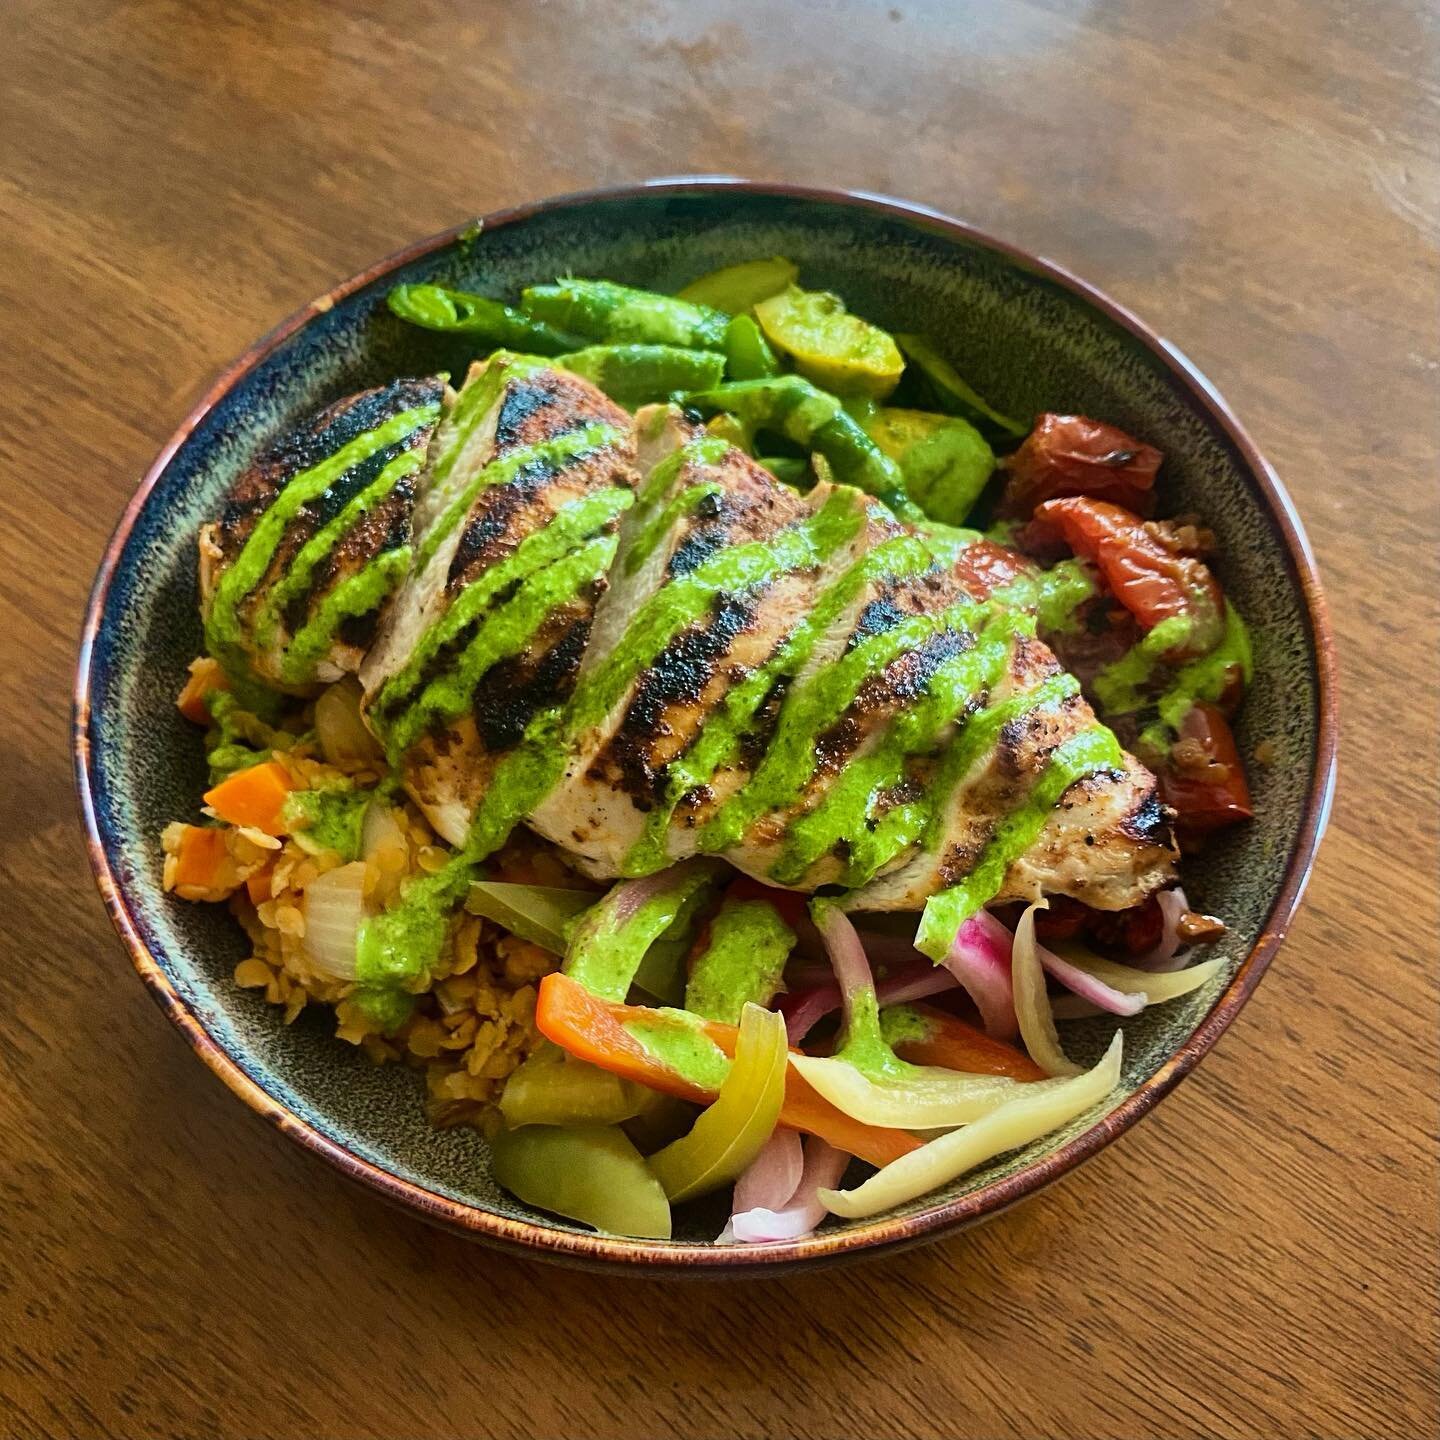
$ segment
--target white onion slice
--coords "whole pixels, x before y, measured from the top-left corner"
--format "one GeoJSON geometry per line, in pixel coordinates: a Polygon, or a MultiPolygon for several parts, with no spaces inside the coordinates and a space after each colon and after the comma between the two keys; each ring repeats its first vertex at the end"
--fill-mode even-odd
{"type": "Polygon", "coordinates": [[[1035,951],[1045,971],[1077,996],[1095,1006],[1098,1010],[1122,1016],[1135,1015],[1145,1008],[1146,1002],[1143,994],[1117,988],[1102,981],[1091,971],[1083,968],[1037,944],[1035,951]]]}
{"type": "Polygon", "coordinates": [[[337,979],[352,980],[356,979],[356,949],[359,929],[364,916],[364,893],[367,868],[365,862],[354,862],[322,874],[306,886],[302,900],[305,928],[303,944],[307,957],[315,970],[337,979]]]}
{"type": "Polygon", "coordinates": [[[1137,969],[1101,958],[1074,946],[1064,945],[1066,958],[1076,967],[1103,984],[1121,990],[1138,993],[1147,1005],[1164,1003],[1190,993],[1201,987],[1226,967],[1225,958],[1217,957],[1183,969],[1157,973],[1137,969]]]}
{"type": "Polygon", "coordinates": [[[888,1165],[853,1190],[820,1189],[817,1199],[832,1213],[850,1219],[865,1218],[914,1199],[961,1176],[986,1161],[1038,1139],[1063,1126],[1108,1097],[1120,1079],[1122,1037],[1117,1033],[1104,1057],[1092,1069],[1053,1085],[1041,1083],[1022,1086],[1022,1093],[978,1121],[938,1137],[888,1165]]]}
{"type": "Polygon", "coordinates": [[[1035,1084],[1054,1085],[1055,1081],[1023,1082],[1004,1076],[967,1073],[935,1066],[907,1066],[901,1078],[872,1080],[843,1059],[791,1054],[791,1064],[818,1093],[846,1115],[866,1125],[897,1129],[930,1130],[972,1123],[1035,1084]]]}
{"type": "Polygon", "coordinates": [[[383,749],[364,723],[360,710],[360,683],[351,675],[324,690],[315,704],[315,730],[320,747],[326,761],[332,764],[356,764],[375,765],[383,760],[383,749]]]}
{"type": "Polygon", "coordinates": [[[819,912],[815,920],[833,967],[840,990],[845,1023],[847,1028],[852,1024],[854,997],[860,991],[874,986],[873,978],[864,946],[851,920],[836,904],[825,904],[815,907],[819,912]]]}
{"type": "Polygon", "coordinates": [[[1014,934],[1011,958],[1015,1009],[1021,1036],[1032,1059],[1049,1075],[1075,1075],[1078,1069],[1065,1055],[1060,1045],[1046,987],[1045,972],[1039,956],[1034,932],[1036,905],[1027,906],[1014,934]]]}

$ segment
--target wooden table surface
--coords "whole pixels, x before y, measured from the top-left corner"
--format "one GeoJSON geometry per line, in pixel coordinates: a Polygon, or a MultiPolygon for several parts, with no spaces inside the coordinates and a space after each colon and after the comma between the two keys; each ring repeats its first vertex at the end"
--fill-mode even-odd
{"type": "Polygon", "coordinates": [[[447,4],[10,0],[0,74],[0,724],[5,756],[0,818],[0,1433],[16,1436],[1422,1436],[1436,1432],[1436,448],[1437,23],[1428,0],[1231,3],[749,3],[733,0],[447,4]],[[890,192],[935,205],[1069,264],[1156,324],[1216,379],[1290,486],[1318,551],[1339,638],[1345,725],[1339,805],[1302,914],[1268,979],[1216,1053],[1150,1120],[1057,1189],[976,1233],[854,1270],[725,1287],[586,1276],[499,1257],[391,1212],[255,1122],[202,1069],[144,994],[105,919],[85,866],[70,783],[65,713],[81,606],[107,534],[151,456],[215,371],[282,315],[381,254],[474,213],[558,191],[675,172],[729,172],[890,192]]]}

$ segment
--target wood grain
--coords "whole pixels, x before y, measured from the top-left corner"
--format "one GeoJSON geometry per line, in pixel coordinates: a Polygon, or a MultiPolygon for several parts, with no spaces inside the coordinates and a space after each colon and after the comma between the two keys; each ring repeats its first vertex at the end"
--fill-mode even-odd
{"type": "Polygon", "coordinates": [[[1051,0],[995,5],[558,0],[537,5],[10,0],[0,96],[0,738],[0,937],[0,1431],[12,1436],[618,1436],[1423,1437],[1437,1426],[1436,901],[1437,191],[1437,20],[1427,1],[1272,0],[1266,4],[1051,0]],[[1218,381],[1292,488],[1320,557],[1340,638],[1345,729],[1339,804],[1306,907],[1271,975],[1219,1050],[1161,1111],[1056,1191],[976,1233],[864,1269],[742,1286],[683,1287],[583,1276],[495,1257],[383,1208],[253,1122],[196,1064],[135,981],[88,881],[71,795],[64,715],[82,600],[107,533],[154,450],[216,369],[280,316],[380,254],[469,214],[548,193],[655,174],[709,170],[889,191],[934,204],[1067,263],[1149,318],[1218,381]]]}

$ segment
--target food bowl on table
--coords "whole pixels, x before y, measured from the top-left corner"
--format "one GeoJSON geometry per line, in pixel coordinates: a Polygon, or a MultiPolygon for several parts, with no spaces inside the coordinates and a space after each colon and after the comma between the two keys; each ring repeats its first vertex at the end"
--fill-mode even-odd
{"type": "MultiPolygon", "coordinates": [[[[1327,817],[1336,764],[1331,642],[1312,557],[1288,495],[1217,393],[1181,352],[1104,295],[1057,267],[938,213],[885,198],[699,178],[563,197],[489,216],[410,247],[331,290],[265,336],[222,375],[166,444],[127,508],[100,568],[86,618],[75,695],[75,765],[93,867],[105,901],[143,981],[204,1062],[247,1104],[351,1178],[432,1222],[513,1251],[585,1265],[697,1273],[753,1273],[857,1257],[937,1237],[988,1217],[1045,1187],[1122,1133],[1182,1079],[1225,1029],[1264,973],[1297,905],[1327,817]],[[625,1239],[528,1208],[497,1185],[482,1132],[428,1124],[420,1078],[335,1040],[331,1014],[305,1011],[291,1024],[233,977],[247,950],[243,933],[223,908],[183,905],[165,893],[158,835],[173,818],[194,814],[206,771],[199,735],[174,707],[189,662],[202,648],[194,558],[199,527],[219,511],[226,489],[269,439],[334,398],[408,374],[463,373],[475,346],[400,323],[383,302],[395,285],[435,283],[503,298],[560,275],[592,275],[670,293],[709,270],[772,254],[794,259],[808,288],[840,292],[852,311],[894,332],[922,332],[996,406],[1013,414],[1070,413],[1100,416],[1161,450],[1161,513],[1196,512],[1214,532],[1223,589],[1252,623],[1255,674],[1237,725],[1241,751],[1266,757],[1250,769],[1255,815],[1182,862],[1190,906],[1226,919],[1216,975],[1189,996],[1125,1019],[1121,1082],[1105,1103],[1029,1146],[998,1157],[941,1189],[864,1220],[831,1219],[807,1238],[739,1246],[713,1243],[728,1211],[720,1200],[684,1212],[671,1240],[625,1239]]],[[[1066,1043],[1081,1060],[1096,1061],[1118,1022],[1106,1016],[1067,1025],[1066,1043]]]]}

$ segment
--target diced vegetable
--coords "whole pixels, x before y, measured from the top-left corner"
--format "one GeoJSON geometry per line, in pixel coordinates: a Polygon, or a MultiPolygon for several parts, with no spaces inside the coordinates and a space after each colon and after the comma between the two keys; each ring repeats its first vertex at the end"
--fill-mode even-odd
{"type": "Polygon", "coordinates": [[[358,681],[351,675],[325,689],[315,703],[315,732],[325,760],[332,765],[365,765],[379,768],[384,760],[383,748],[364,723],[360,711],[361,690],[358,681]]]}
{"type": "Polygon", "coordinates": [[[708,387],[721,382],[727,362],[720,354],[665,345],[636,343],[595,345],[561,356],[556,364],[592,382],[618,403],[630,408],[666,399],[673,393],[708,387]]]}
{"type": "Polygon", "coordinates": [[[284,808],[286,800],[293,787],[288,770],[279,762],[269,761],[236,772],[203,795],[204,802],[220,819],[237,826],[254,828],[271,835],[285,834],[284,808]]]}
{"type": "Polygon", "coordinates": [[[867,432],[883,452],[900,466],[909,496],[933,519],[956,526],[964,523],[996,467],[993,452],[982,434],[966,419],[915,410],[883,408],[866,423],[867,432]]]}
{"type": "Polygon", "coordinates": [[[211,723],[211,713],[207,698],[212,692],[229,690],[229,680],[220,664],[209,656],[201,656],[190,662],[188,679],[177,698],[177,707],[185,718],[198,725],[207,726],[211,723]]]}
{"type": "Polygon", "coordinates": [[[820,1190],[819,1198],[829,1211],[844,1218],[861,1219],[909,1201],[955,1179],[988,1160],[1029,1143],[1065,1125],[1105,1099],[1119,1082],[1122,1046],[1118,1031],[1104,1057],[1090,1070],[1056,1084],[1040,1084],[1023,1087],[1012,1100],[971,1125],[946,1133],[883,1169],[852,1191],[820,1190]]]}
{"type": "Polygon", "coordinates": [[[596,893],[583,890],[482,880],[472,883],[466,903],[467,910],[484,918],[556,955],[564,955],[566,948],[566,935],[574,919],[597,901],[596,893]]]}
{"type": "Polygon", "coordinates": [[[641,1238],[669,1239],[671,1232],[670,1206],[662,1188],[640,1154],[619,1127],[597,1126],[560,1127],[531,1126],[501,1133],[491,1141],[491,1163],[496,1180],[526,1203],[610,1233],[641,1238]]]}
{"type": "Polygon", "coordinates": [[[788,1055],[783,1022],[778,1014],[747,1004],[740,1020],[733,1064],[714,1102],[700,1115],[690,1133],[650,1157],[649,1164],[672,1203],[695,1198],[732,1182],[752,1163],[776,1127],[784,1101],[788,1055]]]}
{"type": "Polygon", "coordinates": [[[998,507],[1003,517],[1027,519],[1043,501],[1066,496],[1086,496],[1109,501],[1140,514],[1153,513],[1155,477],[1163,458],[1160,451],[1137,440],[1118,428],[1077,415],[1041,414],[1028,437],[1007,461],[1008,478],[998,507]]]}
{"type": "Polygon", "coordinates": [[[526,1125],[616,1124],[645,1112],[654,1096],[653,1091],[577,1059],[550,1042],[542,1042],[507,1079],[498,1107],[511,1130],[526,1125]]]}
{"type": "Polygon", "coordinates": [[[576,349],[582,342],[573,336],[488,297],[428,284],[395,286],[386,297],[390,310],[402,320],[434,331],[465,334],[484,344],[539,355],[558,355],[576,349]]]}
{"type": "Polygon", "coordinates": [[[1016,928],[1012,949],[1012,979],[1017,1019],[1022,1038],[1031,1057],[1048,1074],[1054,1076],[1075,1075],[1078,1069],[1064,1053],[1060,1045],[1046,988],[1045,973],[1038,954],[1034,934],[1034,919],[1037,906],[1027,906],[1016,928]]]}
{"type": "Polygon", "coordinates": [[[528,287],[522,294],[522,309],[533,319],[602,342],[651,344],[722,351],[730,315],[714,308],[604,280],[562,279],[553,284],[528,287]]]}
{"type": "Polygon", "coordinates": [[[179,828],[179,837],[173,848],[175,863],[170,878],[171,886],[183,899],[217,901],[226,898],[239,884],[238,870],[229,854],[225,832],[217,828],[186,825],[179,828]]]}
{"type": "Polygon", "coordinates": [[[747,315],[736,315],[727,326],[725,337],[725,376],[731,380],[749,380],[770,377],[780,373],[779,362],[755,320],[747,315]]]}
{"type": "Polygon", "coordinates": [[[988,436],[1019,438],[1027,432],[1024,425],[990,406],[958,373],[931,343],[921,335],[897,334],[894,339],[902,353],[923,376],[936,407],[948,413],[958,415],[968,420],[988,436]]]}
{"type": "Polygon", "coordinates": [[[272,897],[274,864],[267,864],[245,878],[245,886],[248,897],[253,905],[257,906],[272,897]]]}
{"type": "Polygon", "coordinates": [[[803,1143],[799,1133],[785,1126],[777,1126],[753,1162],[736,1181],[731,1212],[741,1212],[759,1207],[778,1211],[790,1201],[801,1181],[803,1170],[803,1143]]]}
{"type": "Polygon", "coordinates": [[[315,969],[333,978],[347,980],[356,979],[357,944],[360,926],[365,914],[366,864],[357,861],[326,872],[309,883],[303,892],[302,907],[305,923],[303,943],[307,958],[315,969]]]}
{"type": "Polygon", "coordinates": [[[798,279],[798,265],[781,257],[743,262],[710,272],[689,283],[677,293],[679,299],[736,315],[749,311],[758,303],[784,290],[798,279]]]}
{"type": "MultiPolygon", "coordinates": [[[[703,1061],[707,1053],[720,1063],[715,1067],[722,1077],[735,1046],[736,1028],[713,1022],[702,1022],[684,1013],[606,1002],[564,974],[551,974],[540,981],[535,1020],[540,1033],[568,1051],[596,1065],[665,1093],[701,1103],[711,1100],[720,1087],[706,1082],[711,1066],[703,1061]],[[689,1040],[689,1047],[664,1046],[664,1056],[648,1048],[640,1036],[669,1032],[689,1040]]],[[[793,1068],[787,1075],[785,1101],[779,1121],[795,1129],[820,1135],[847,1152],[879,1165],[919,1145],[913,1137],[902,1132],[870,1129],[849,1119],[823,1100],[793,1068]]]]}
{"type": "Polygon", "coordinates": [[[823,388],[839,394],[862,394],[883,397],[894,388],[904,368],[904,359],[889,333],[848,312],[841,298],[828,292],[809,292],[793,285],[755,305],[755,314],[769,342],[792,357],[801,374],[823,388]]]}
{"type": "Polygon", "coordinates": [[[1047,501],[1036,509],[1035,520],[1059,530],[1075,554],[1096,563],[1113,596],[1148,630],[1177,617],[1184,621],[1183,632],[1167,652],[1167,659],[1178,660],[1206,654],[1219,642],[1225,629],[1223,597],[1213,575],[1203,562],[1168,548],[1136,515],[1109,502],[1080,496],[1047,501]]]}

